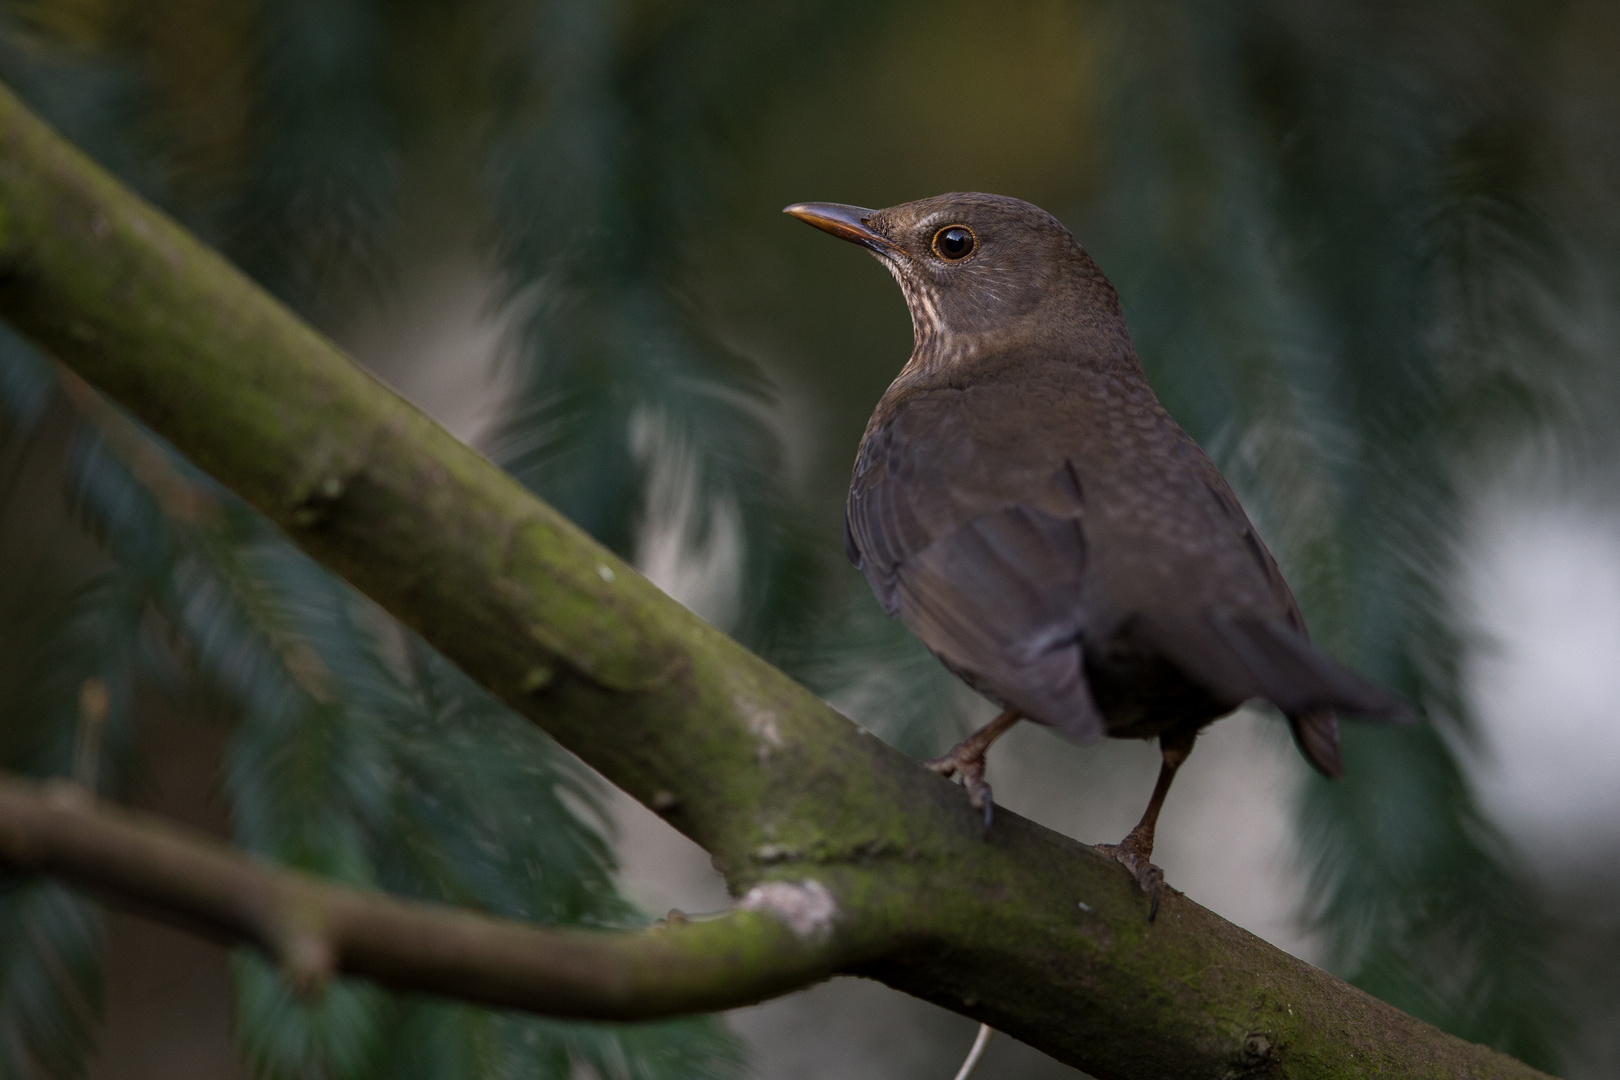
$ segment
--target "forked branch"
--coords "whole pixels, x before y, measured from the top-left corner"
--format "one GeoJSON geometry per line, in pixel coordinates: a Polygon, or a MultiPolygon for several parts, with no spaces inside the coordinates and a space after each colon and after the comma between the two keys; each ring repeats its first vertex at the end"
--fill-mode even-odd
{"type": "Polygon", "coordinates": [[[842,961],[830,932],[831,901],[815,883],[758,888],[724,916],[698,921],[670,921],[645,930],[550,929],[464,910],[331,885],[312,876],[257,860],[205,836],[93,800],[80,786],[66,782],[40,784],[0,777],[0,860],[18,869],[49,872],[121,905],[230,943],[251,943],[277,961],[297,987],[314,991],[335,974],[361,975],[387,985],[553,1016],[600,1020],[639,1020],[750,1005],[825,977],[842,961]]]}

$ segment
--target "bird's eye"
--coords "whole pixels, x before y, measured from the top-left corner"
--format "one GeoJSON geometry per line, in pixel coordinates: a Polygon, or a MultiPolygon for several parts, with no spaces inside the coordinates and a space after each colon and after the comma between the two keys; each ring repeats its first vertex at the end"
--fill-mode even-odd
{"type": "Polygon", "coordinates": [[[932,246],[936,255],[947,261],[960,261],[972,253],[976,246],[976,236],[968,226],[957,224],[940,229],[933,238],[932,246]]]}

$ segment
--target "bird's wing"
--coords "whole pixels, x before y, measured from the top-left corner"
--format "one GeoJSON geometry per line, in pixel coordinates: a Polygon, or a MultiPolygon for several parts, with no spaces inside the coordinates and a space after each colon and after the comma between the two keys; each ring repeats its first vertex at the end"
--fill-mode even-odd
{"type": "Polygon", "coordinates": [[[1104,734],[1104,724],[1086,680],[1080,637],[1082,605],[1080,577],[1085,545],[1079,521],[1025,506],[1015,506],[978,516],[903,562],[895,575],[897,608],[911,630],[972,684],[1026,716],[1049,725],[1080,742],[1092,742],[1104,734]]]}
{"type": "MultiPolygon", "coordinates": [[[[897,614],[897,570],[913,556],[977,518],[1018,506],[1039,510],[1054,518],[1079,521],[1084,498],[1075,464],[1058,448],[1021,430],[999,431],[990,423],[1000,403],[968,400],[972,395],[951,391],[931,391],[909,399],[863,440],[846,504],[846,554],[863,572],[888,614],[897,614]]],[[[1077,552],[1074,572],[1078,572],[1082,551],[1077,552]]]]}
{"type": "Polygon", "coordinates": [[[1086,551],[1082,494],[1073,467],[1065,459],[1013,460],[983,453],[972,428],[950,404],[921,400],[898,412],[864,444],[846,510],[846,539],[850,554],[889,614],[898,614],[924,643],[973,685],[1028,716],[1083,742],[1102,736],[1104,726],[1086,683],[1079,639],[1086,551]],[[983,472],[989,458],[996,459],[996,475],[983,472]]]}
{"type": "Polygon", "coordinates": [[[1051,424],[1043,437],[988,419],[1009,414],[987,386],[969,392],[932,392],[911,398],[870,433],[862,448],[846,509],[846,545],[883,605],[970,683],[1020,711],[1082,740],[1104,731],[1084,675],[1081,637],[1103,642],[1123,633],[1232,708],[1257,697],[1269,700],[1289,717],[1301,749],[1317,768],[1333,776],[1339,768],[1333,711],[1402,719],[1406,704],[1313,647],[1282,575],[1225,482],[1194,443],[1172,426],[1158,444],[1138,443],[1130,453],[1087,454],[1085,446],[1064,446],[1079,424],[1051,424]]]}

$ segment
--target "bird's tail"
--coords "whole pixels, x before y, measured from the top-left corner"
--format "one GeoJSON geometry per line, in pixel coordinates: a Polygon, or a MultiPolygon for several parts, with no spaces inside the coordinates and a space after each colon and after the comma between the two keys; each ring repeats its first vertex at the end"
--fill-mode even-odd
{"type": "Polygon", "coordinates": [[[1337,721],[1334,713],[1327,710],[1319,710],[1289,717],[1290,727],[1300,751],[1319,772],[1332,779],[1339,779],[1343,773],[1342,759],[1340,754],[1337,721]]]}
{"type": "Polygon", "coordinates": [[[1173,664],[1189,677],[1206,687],[1217,699],[1236,705],[1258,697],[1274,703],[1288,718],[1301,751],[1324,774],[1335,777],[1341,773],[1335,713],[1341,712],[1362,718],[1404,723],[1413,717],[1409,706],[1401,697],[1354,672],[1315,647],[1301,632],[1282,619],[1245,618],[1207,612],[1200,616],[1150,619],[1146,629],[1173,664]]]}

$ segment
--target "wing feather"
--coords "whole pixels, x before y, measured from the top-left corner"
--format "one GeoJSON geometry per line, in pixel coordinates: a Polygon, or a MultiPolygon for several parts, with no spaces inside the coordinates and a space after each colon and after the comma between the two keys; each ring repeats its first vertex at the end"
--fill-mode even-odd
{"type": "Polygon", "coordinates": [[[1025,506],[1013,506],[975,518],[907,560],[896,572],[898,609],[910,628],[949,665],[972,684],[1003,703],[1084,743],[1096,740],[1105,730],[1085,676],[1080,631],[1084,545],[1078,522],[1025,506]]]}

